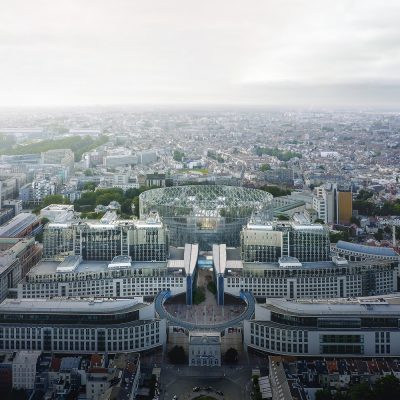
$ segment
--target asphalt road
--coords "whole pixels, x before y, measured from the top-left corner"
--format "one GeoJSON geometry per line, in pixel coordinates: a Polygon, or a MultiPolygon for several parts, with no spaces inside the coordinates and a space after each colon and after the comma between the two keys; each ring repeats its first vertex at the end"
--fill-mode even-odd
{"type": "Polygon", "coordinates": [[[219,400],[242,400],[249,399],[251,373],[251,369],[246,367],[224,368],[226,367],[211,369],[200,368],[179,367],[168,365],[163,368],[161,376],[161,383],[162,395],[161,399],[166,400],[171,400],[175,394],[178,396],[178,400],[189,400],[200,393],[193,393],[193,387],[211,387],[215,390],[208,393],[219,400]],[[221,391],[225,394],[223,397],[216,395],[215,391],[221,391]]]}

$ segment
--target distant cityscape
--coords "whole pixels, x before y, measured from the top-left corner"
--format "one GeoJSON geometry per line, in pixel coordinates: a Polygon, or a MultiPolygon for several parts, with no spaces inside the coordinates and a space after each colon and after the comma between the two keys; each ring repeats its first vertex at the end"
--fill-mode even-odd
{"type": "Polygon", "coordinates": [[[400,296],[399,292],[400,182],[400,114],[368,111],[284,111],[260,109],[168,110],[141,111],[126,108],[82,109],[63,111],[0,112],[0,392],[8,399],[195,399],[361,399],[352,396],[358,389],[375,396],[382,384],[400,388],[400,296]]]}

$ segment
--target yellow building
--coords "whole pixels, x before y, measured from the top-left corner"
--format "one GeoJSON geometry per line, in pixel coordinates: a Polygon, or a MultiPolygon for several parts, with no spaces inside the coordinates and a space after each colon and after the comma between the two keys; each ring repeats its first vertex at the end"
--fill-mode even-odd
{"type": "Polygon", "coordinates": [[[352,193],[349,189],[349,191],[342,191],[338,190],[337,193],[337,220],[339,224],[341,224],[348,225],[352,216],[352,193]]]}

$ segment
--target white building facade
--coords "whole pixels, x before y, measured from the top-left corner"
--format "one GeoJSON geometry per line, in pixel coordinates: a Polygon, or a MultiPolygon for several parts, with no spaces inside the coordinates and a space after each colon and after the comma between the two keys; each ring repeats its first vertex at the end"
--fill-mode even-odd
{"type": "Polygon", "coordinates": [[[265,304],[256,306],[255,319],[244,321],[244,346],[272,354],[300,356],[312,356],[337,357],[348,356],[361,357],[394,356],[400,354],[400,298],[394,295],[383,298],[379,297],[372,297],[353,299],[315,300],[292,301],[284,299],[267,299],[265,304]]]}
{"type": "Polygon", "coordinates": [[[166,339],[166,321],[155,318],[154,304],[144,303],[140,297],[135,299],[118,299],[114,300],[106,299],[91,300],[87,299],[26,299],[18,300],[6,299],[0,306],[0,351],[37,350],[46,352],[87,354],[94,353],[138,352],[164,346],[166,339]]]}

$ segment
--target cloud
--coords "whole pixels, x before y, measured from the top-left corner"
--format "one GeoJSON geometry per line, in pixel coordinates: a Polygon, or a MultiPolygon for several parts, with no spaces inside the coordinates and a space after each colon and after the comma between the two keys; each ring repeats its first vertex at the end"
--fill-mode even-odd
{"type": "Polygon", "coordinates": [[[287,105],[317,103],[340,105],[346,102],[375,105],[385,104],[398,105],[398,72],[400,68],[400,28],[398,21],[400,1],[386,0],[384,5],[374,0],[247,0],[203,0],[113,0],[60,0],[56,2],[48,0],[16,0],[3,5],[0,15],[0,105],[53,105],[169,103],[238,103],[269,104],[275,100],[287,105]]]}

